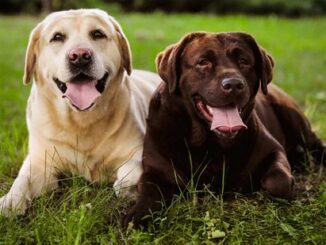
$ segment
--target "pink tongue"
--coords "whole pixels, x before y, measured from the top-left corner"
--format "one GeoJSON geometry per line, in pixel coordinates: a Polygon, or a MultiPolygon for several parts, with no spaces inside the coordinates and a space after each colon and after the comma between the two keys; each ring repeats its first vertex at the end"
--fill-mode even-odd
{"type": "Polygon", "coordinates": [[[246,129],[247,127],[243,122],[236,106],[232,107],[230,107],[218,108],[210,107],[213,117],[211,126],[211,130],[218,129],[219,131],[226,132],[232,132],[237,131],[241,129],[246,129]]]}
{"type": "Polygon", "coordinates": [[[99,96],[101,96],[101,95],[97,90],[95,86],[96,84],[96,80],[91,80],[93,81],[86,81],[75,83],[69,83],[71,82],[66,83],[67,89],[62,98],[67,97],[70,101],[70,102],[80,110],[84,110],[90,107],[99,96]]]}

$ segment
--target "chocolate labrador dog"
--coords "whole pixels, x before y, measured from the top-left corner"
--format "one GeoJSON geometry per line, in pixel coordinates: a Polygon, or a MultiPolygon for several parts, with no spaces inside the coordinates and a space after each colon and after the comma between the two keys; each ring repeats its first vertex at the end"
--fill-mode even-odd
{"type": "Polygon", "coordinates": [[[188,34],[178,43],[170,46],[157,56],[157,70],[163,81],[151,99],[147,124],[143,156],[144,171],[138,185],[139,197],[135,204],[124,219],[125,226],[131,219],[136,226],[142,224],[144,216],[151,210],[161,209],[161,199],[170,202],[174,194],[187,189],[188,183],[192,180],[198,189],[208,186],[215,192],[232,191],[245,193],[257,190],[264,190],[276,197],[288,199],[292,199],[294,179],[291,173],[291,165],[299,166],[303,159],[305,150],[311,151],[315,162],[321,163],[326,148],[322,141],[312,132],[308,121],[293,100],[286,94],[274,85],[268,85],[272,79],[273,59],[258,45],[253,37],[245,33],[206,33],[201,32],[188,34]]]}

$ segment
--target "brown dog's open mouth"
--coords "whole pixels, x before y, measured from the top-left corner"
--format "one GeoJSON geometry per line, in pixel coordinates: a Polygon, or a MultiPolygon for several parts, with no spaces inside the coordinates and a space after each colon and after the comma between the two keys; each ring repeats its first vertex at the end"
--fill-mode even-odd
{"type": "Polygon", "coordinates": [[[107,71],[100,80],[97,80],[84,74],[80,74],[75,77],[70,81],[65,83],[56,78],[53,79],[60,91],[63,93],[62,98],[68,98],[70,102],[76,109],[80,111],[84,111],[90,109],[94,105],[97,98],[101,96],[101,94],[104,90],[107,80],[109,74],[107,71]]]}
{"type": "Polygon", "coordinates": [[[208,122],[210,125],[210,129],[219,135],[224,137],[233,138],[240,130],[248,128],[243,122],[241,118],[241,110],[238,110],[237,106],[231,105],[220,107],[212,107],[208,105],[198,96],[196,96],[194,101],[197,108],[202,115],[208,122]]]}

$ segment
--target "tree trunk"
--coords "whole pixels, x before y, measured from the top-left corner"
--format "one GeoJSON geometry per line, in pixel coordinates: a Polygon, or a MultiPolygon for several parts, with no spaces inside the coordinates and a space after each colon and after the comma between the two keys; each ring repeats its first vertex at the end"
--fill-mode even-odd
{"type": "Polygon", "coordinates": [[[53,8],[52,4],[52,0],[42,0],[42,12],[48,14],[46,13],[50,13],[52,10],[52,6],[53,8]]]}

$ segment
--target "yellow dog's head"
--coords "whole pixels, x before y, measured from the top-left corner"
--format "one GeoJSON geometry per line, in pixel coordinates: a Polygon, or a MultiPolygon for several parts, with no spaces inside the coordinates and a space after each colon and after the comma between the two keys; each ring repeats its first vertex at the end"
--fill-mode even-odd
{"type": "Polygon", "coordinates": [[[41,93],[46,93],[46,96],[55,97],[66,101],[68,106],[77,111],[82,111],[89,110],[94,107],[113,79],[124,70],[129,74],[131,73],[131,55],[128,42],[117,21],[110,16],[106,12],[96,9],[83,9],[79,10],[73,10],[56,12],[51,14],[38,24],[31,33],[26,54],[24,79],[24,83],[29,84],[34,77],[35,84],[41,93]]]}

